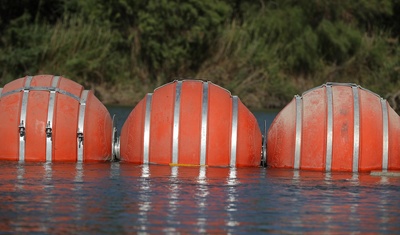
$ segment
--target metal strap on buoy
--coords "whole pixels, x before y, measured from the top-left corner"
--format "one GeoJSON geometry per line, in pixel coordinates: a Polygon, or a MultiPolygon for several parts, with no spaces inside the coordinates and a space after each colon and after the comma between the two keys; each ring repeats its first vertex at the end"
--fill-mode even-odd
{"type": "Polygon", "coordinates": [[[388,118],[388,113],[387,102],[386,100],[381,98],[382,111],[382,115],[383,135],[383,143],[382,162],[382,171],[387,171],[388,169],[388,161],[389,137],[388,118]]]}
{"type": "MultiPolygon", "coordinates": [[[[2,114],[0,118],[3,122],[3,128],[4,132],[2,149],[3,155],[0,159],[9,160],[15,160],[20,162],[35,161],[43,161],[49,163],[56,161],[102,161],[111,157],[111,118],[106,108],[95,96],[91,91],[84,90],[82,86],[75,82],[61,76],[51,75],[37,75],[35,76],[26,76],[15,80],[0,89],[2,114]],[[86,145],[86,149],[82,148],[86,145]]],[[[119,142],[115,134],[113,150],[119,150],[119,142]]],[[[119,154],[114,151],[115,155],[119,154]]]]}
{"type": "Polygon", "coordinates": [[[230,167],[236,167],[237,144],[238,126],[238,97],[236,96],[232,96],[232,121],[231,142],[230,161],[230,167]]]}
{"type": "Polygon", "coordinates": [[[147,94],[132,111],[121,130],[121,151],[122,159],[130,162],[146,164],[152,163],[159,164],[194,166],[224,166],[228,167],[245,166],[259,166],[258,158],[261,148],[261,134],[255,117],[237,97],[231,95],[229,91],[218,86],[209,81],[195,80],[190,80],[174,81],[155,89],[153,93],[147,94]],[[128,148],[124,141],[128,142],[130,146],[128,148]],[[140,151],[131,151],[133,148],[140,151]]]}
{"type": "Polygon", "coordinates": [[[208,87],[208,82],[204,82],[203,85],[202,107],[201,129],[201,136],[200,155],[200,165],[205,165],[206,163],[206,155],[207,139],[208,119],[208,91],[209,91],[208,87]]]}
{"type": "MultiPolygon", "coordinates": [[[[25,160],[25,148],[26,122],[26,116],[29,91],[30,84],[32,80],[33,76],[28,76],[25,81],[25,85],[23,89],[22,88],[23,94],[23,98],[22,98],[19,127],[18,126],[19,134],[19,162],[24,162],[25,160]]],[[[8,94],[6,92],[6,94],[4,96],[8,94]]]]}
{"type": "Polygon", "coordinates": [[[300,161],[301,147],[302,127],[302,97],[297,95],[295,96],[296,104],[296,133],[295,148],[294,165],[294,169],[298,170],[300,167],[300,161]]]}
{"type": "Polygon", "coordinates": [[[112,154],[111,161],[119,161],[120,159],[120,139],[117,134],[118,134],[118,131],[115,122],[115,115],[113,115],[112,122],[112,133],[111,144],[111,148],[112,154]]]}
{"type": "Polygon", "coordinates": [[[83,158],[84,138],[84,121],[85,117],[86,103],[89,91],[88,90],[84,90],[81,95],[80,102],[79,112],[78,121],[77,140],[77,162],[83,162],[83,158]]]}
{"type": "MultiPolygon", "coordinates": [[[[207,140],[209,99],[209,82],[203,82],[202,89],[202,102],[201,121],[200,144],[200,160],[199,165],[206,165],[207,153],[207,140]]],[[[176,81],[174,110],[173,125],[172,148],[172,164],[179,164],[179,130],[181,98],[182,86],[183,81],[176,81]]],[[[237,135],[238,111],[238,97],[233,95],[232,100],[232,122],[231,143],[230,166],[235,168],[236,164],[236,157],[237,135]]],[[[148,148],[147,140],[149,137],[148,133],[149,133],[150,120],[150,116],[151,110],[148,109],[150,100],[148,95],[146,104],[145,131],[144,139],[145,143],[145,149],[148,148]]],[[[146,156],[148,156],[148,152],[146,150],[144,156],[144,161],[146,164],[146,156]]]]}
{"type": "MultiPolygon", "coordinates": [[[[200,137],[199,162],[194,164],[198,164],[201,166],[207,165],[207,155],[209,119],[210,86],[210,82],[203,82],[202,85],[201,110],[200,131],[200,137]]],[[[183,137],[179,136],[180,131],[181,111],[183,81],[174,81],[175,85],[175,93],[173,110],[172,129],[172,140],[171,165],[179,164],[179,139],[183,137]]],[[[143,145],[143,164],[148,164],[150,161],[150,136],[152,108],[152,99],[153,93],[148,93],[146,96],[144,120],[143,145]]],[[[230,141],[230,153],[229,166],[236,167],[237,157],[238,126],[238,114],[239,98],[236,96],[232,96],[232,121],[230,141]]]]}
{"type": "Polygon", "coordinates": [[[149,156],[150,132],[151,112],[152,93],[148,93],[146,99],[146,106],[145,117],[144,132],[143,151],[143,162],[144,164],[148,164],[149,162],[149,156]]]}
{"type": "Polygon", "coordinates": [[[262,138],[262,143],[261,158],[261,162],[260,164],[262,167],[266,167],[267,165],[267,161],[266,157],[267,153],[267,145],[266,147],[267,139],[267,123],[265,119],[264,121],[264,132],[262,138]]]}
{"type": "Polygon", "coordinates": [[[359,158],[360,132],[360,115],[359,100],[358,89],[360,88],[358,85],[349,83],[342,84],[338,83],[329,83],[309,90],[305,92],[301,96],[295,95],[296,105],[296,135],[295,148],[294,165],[294,169],[300,169],[301,149],[302,123],[302,98],[305,94],[322,87],[326,87],[327,111],[327,125],[326,148],[326,156],[325,166],[326,172],[330,172],[332,167],[332,160],[333,138],[333,99],[332,86],[336,85],[349,86],[352,88],[354,108],[354,126],[353,149],[353,165],[352,172],[358,172],[359,158]]]}
{"type": "Polygon", "coordinates": [[[325,165],[326,172],[330,172],[332,167],[332,159],[333,139],[333,102],[332,85],[328,84],[326,85],[327,103],[327,133],[326,146],[327,144],[326,151],[326,167],[325,165]]]}
{"type": "Polygon", "coordinates": [[[174,111],[173,130],[173,134],[172,159],[172,163],[174,164],[178,164],[178,159],[179,139],[179,131],[180,111],[181,95],[182,85],[182,81],[178,81],[176,85],[175,100],[174,111]]]}
{"type": "Polygon", "coordinates": [[[272,167],[280,167],[285,168],[289,166],[295,169],[309,169],[329,172],[334,171],[350,171],[355,173],[374,169],[378,169],[384,172],[397,167],[395,162],[391,162],[391,158],[398,155],[399,148],[390,145],[396,140],[391,139],[391,132],[395,137],[399,127],[397,116],[387,101],[375,93],[356,84],[350,83],[327,83],[319,87],[308,90],[300,96],[296,95],[290,104],[276,118],[269,129],[269,142],[270,146],[268,159],[272,167]],[[279,138],[288,138],[292,144],[290,148],[282,150],[282,143],[279,138]],[[308,152],[301,151],[307,148],[308,152]],[[371,136],[371,132],[376,132],[371,136]]]}
{"type": "MultiPolygon", "coordinates": [[[[7,92],[3,94],[3,97],[6,96],[23,91],[28,91],[26,92],[33,91],[53,91],[70,97],[78,101],[79,103],[80,99],[81,98],[69,92],[64,90],[57,87],[56,88],[49,86],[51,87],[43,86],[33,87],[27,86],[29,87],[25,87],[17,89],[7,92]]],[[[30,77],[32,77],[31,75],[30,77]]]]}
{"type": "Polygon", "coordinates": [[[354,132],[353,153],[353,166],[352,171],[354,172],[358,172],[359,162],[359,156],[360,136],[360,114],[359,101],[358,86],[356,85],[352,85],[353,96],[354,112],[354,132]]]}
{"type": "MultiPolygon", "coordinates": [[[[46,126],[45,133],[46,131],[46,161],[51,163],[52,159],[52,154],[53,140],[52,135],[54,111],[56,95],[56,93],[55,89],[50,89],[49,101],[48,106],[48,112],[46,126]]],[[[60,76],[54,76],[52,80],[52,88],[56,88],[58,85],[59,80],[60,76]]]]}
{"type": "MultiPolygon", "coordinates": [[[[71,93],[67,91],[61,89],[57,87],[61,76],[53,76],[51,87],[43,86],[31,87],[33,76],[27,76],[26,78],[24,87],[18,89],[12,90],[3,94],[2,97],[8,96],[22,91],[23,95],[21,104],[20,119],[18,128],[19,134],[19,161],[24,163],[25,159],[25,148],[26,126],[26,120],[28,100],[30,91],[50,91],[49,98],[48,109],[46,125],[45,131],[46,135],[46,162],[52,162],[53,134],[53,127],[54,111],[56,98],[56,94],[59,93],[65,95],[74,99],[81,103],[81,110],[82,108],[82,99],[71,93]]],[[[78,158],[81,151],[78,148],[78,158]]],[[[83,103],[87,102],[85,96],[83,103]]],[[[87,91],[82,92],[87,95],[87,91]]],[[[79,132],[78,130],[78,135],[80,135],[79,132]]],[[[84,109],[83,114],[84,116],[84,109]]],[[[82,138],[83,141],[83,135],[82,138]]]]}

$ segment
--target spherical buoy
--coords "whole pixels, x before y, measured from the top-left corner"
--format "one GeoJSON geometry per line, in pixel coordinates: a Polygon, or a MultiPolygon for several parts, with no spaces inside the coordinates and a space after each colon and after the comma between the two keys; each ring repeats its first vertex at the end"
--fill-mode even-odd
{"type": "Polygon", "coordinates": [[[337,83],[328,83],[305,92],[300,96],[296,96],[275,118],[268,131],[267,148],[267,165],[271,167],[301,169],[323,171],[343,171],[358,172],[376,170],[400,170],[400,118],[384,99],[378,95],[355,84],[337,83]]]}
{"type": "Polygon", "coordinates": [[[254,116],[236,96],[231,96],[230,92],[210,82],[205,82],[197,80],[185,80],[183,81],[176,81],[157,88],[154,92],[146,95],[131,112],[121,130],[120,143],[121,160],[141,164],[155,163],[156,164],[189,165],[227,166],[233,167],[240,166],[259,166],[261,153],[261,133],[257,122],[254,116]]]}
{"type": "Polygon", "coordinates": [[[103,104],[95,97],[92,91],[86,90],[80,85],[64,77],[48,75],[39,75],[37,76],[28,76],[13,81],[5,85],[0,94],[0,159],[4,160],[29,161],[75,161],[79,162],[86,161],[103,161],[111,157],[111,150],[113,130],[110,114],[103,104]]]}

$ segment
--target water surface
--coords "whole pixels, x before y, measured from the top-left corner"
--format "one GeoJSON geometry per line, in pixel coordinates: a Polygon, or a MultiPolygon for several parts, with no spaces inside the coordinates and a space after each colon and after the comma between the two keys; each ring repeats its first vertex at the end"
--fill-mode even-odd
{"type": "MultiPolygon", "coordinates": [[[[123,233],[174,234],[199,233],[203,234],[312,233],[368,233],[391,234],[400,233],[400,177],[372,176],[368,174],[332,173],[254,168],[173,167],[152,165],[142,166],[122,162],[118,163],[28,163],[4,162],[0,163],[0,234],[58,234],[62,233],[97,234],[123,233]]],[[[110,107],[110,113],[115,114],[119,129],[130,112],[130,108],[110,107]]],[[[277,113],[271,112],[255,112],[262,131],[265,118],[268,127],[277,113]]]]}
{"type": "Polygon", "coordinates": [[[2,162],[0,166],[0,232],[5,233],[86,233],[120,233],[141,232],[154,234],[167,233],[195,233],[220,234],[261,233],[266,232],[277,233],[332,232],[393,233],[400,232],[400,177],[378,177],[367,174],[327,173],[256,168],[241,168],[237,169],[204,167],[141,166],[125,163],[95,163],[91,164],[61,163],[26,163],[2,162]]]}

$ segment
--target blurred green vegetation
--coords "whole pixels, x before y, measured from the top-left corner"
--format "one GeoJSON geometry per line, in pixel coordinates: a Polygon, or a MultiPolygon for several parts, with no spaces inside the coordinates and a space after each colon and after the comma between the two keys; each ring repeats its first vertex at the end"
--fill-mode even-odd
{"type": "Polygon", "coordinates": [[[400,99],[400,0],[282,0],[278,1],[266,0],[253,1],[247,0],[97,0],[1,0],[0,5],[0,86],[25,75],[52,74],[62,75],[95,90],[100,99],[107,103],[134,104],[143,98],[144,94],[163,84],[175,79],[188,79],[192,78],[208,80],[226,88],[240,97],[245,104],[254,109],[281,108],[296,94],[329,81],[356,83],[388,99],[396,109],[400,99]]]}

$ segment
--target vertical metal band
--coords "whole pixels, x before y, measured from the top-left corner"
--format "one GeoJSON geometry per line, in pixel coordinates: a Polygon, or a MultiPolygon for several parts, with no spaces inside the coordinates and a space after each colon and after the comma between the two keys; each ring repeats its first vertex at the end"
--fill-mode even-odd
{"type": "Polygon", "coordinates": [[[150,132],[151,114],[152,94],[153,93],[148,93],[146,99],[146,107],[145,116],[144,131],[143,150],[143,162],[144,164],[148,164],[149,162],[149,150],[150,136],[150,132]]]}
{"type": "Polygon", "coordinates": [[[294,169],[298,170],[300,167],[301,148],[302,128],[302,97],[297,95],[295,96],[296,104],[296,135],[295,148],[294,165],[294,169]]]}
{"type": "Polygon", "coordinates": [[[173,165],[178,163],[178,157],[179,137],[179,131],[180,111],[181,91],[182,85],[182,81],[178,81],[176,85],[175,102],[174,107],[174,111],[173,136],[172,157],[172,161],[173,165]]]}
{"type": "Polygon", "coordinates": [[[84,90],[81,95],[79,111],[78,122],[77,141],[77,161],[78,163],[83,162],[83,158],[84,138],[84,123],[85,115],[86,103],[89,91],[88,90],[84,90]]]}
{"type": "Polygon", "coordinates": [[[383,128],[383,144],[382,163],[382,169],[383,171],[387,171],[388,169],[388,156],[389,142],[388,123],[388,114],[387,103],[385,99],[381,99],[382,110],[383,128]]]}
{"type": "Polygon", "coordinates": [[[333,135],[333,101],[332,86],[328,85],[326,86],[327,98],[327,136],[326,143],[327,147],[326,148],[326,172],[330,172],[331,171],[332,163],[332,155],[333,135]]]}
{"type": "Polygon", "coordinates": [[[201,129],[201,136],[200,155],[200,165],[205,165],[206,163],[206,155],[207,139],[207,135],[208,115],[208,82],[204,82],[203,85],[203,89],[202,106],[202,110],[201,129]]]}
{"type": "Polygon", "coordinates": [[[238,97],[236,96],[232,96],[232,114],[231,141],[230,161],[230,167],[236,167],[236,163],[237,145],[237,139],[238,119],[238,97]]]}
{"type": "MultiPolygon", "coordinates": [[[[55,89],[53,90],[54,89],[50,90],[48,108],[48,112],[46,126],[46,130],[45,128],[46,134],[46,161],[51,163],[52,159],[52,136],[54,109],[55,105],[56,91],[55,89]]],[[[59,76],[54,76],[52,80],[52,88],[56,88],[58,86],[59,76]]]]}
{"type": "Polygon", "coordinates": [[[28,76],[26,79],[25,83],[25,87],[23,91],[23,95],[22,99],[21,108],[20,118],[19,131],[20,136],[19,139],[19,162],[24,162],[25,160],[25,142],[26,128],[25,130],[26,124],[26,117],[28,98],[30,85],[33,78],[32,76],[28,76]]]}
{"type": "Polygon", "coordinates": [[[354,132],[353,151],[353,164],[352,171],[354,172],[358,172],[359,160],[359,153],[360,127],[360,123],[359,102],[358,87],[356,86],[352,86],[353,95],[354,115],[354,132]]]}

